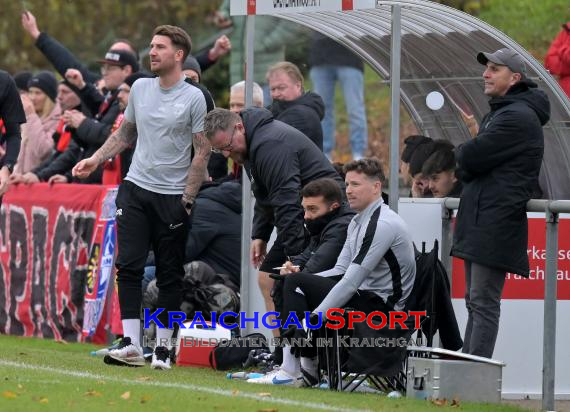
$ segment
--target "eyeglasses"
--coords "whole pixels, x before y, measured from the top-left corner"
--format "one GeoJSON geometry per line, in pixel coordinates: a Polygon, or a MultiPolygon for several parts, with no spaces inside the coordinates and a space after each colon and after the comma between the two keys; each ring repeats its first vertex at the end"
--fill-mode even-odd
{"type": "Polygon", "coordinates": [[[100,71],[103,76],[106,72],[116,71],[123,68],[123,66],[113,65],[105,64],[101,66],[100,71]]]}
{"type": "Polygon", "coordinates": [[[234,135],[238,124],[237,123],[234,127],[228,143],[221,147],[217,148],[212,147],[211,150],[214,154],[215,153],[219,154],[225,151],[230,151],[233,149],[232,144],[234,135]]]}

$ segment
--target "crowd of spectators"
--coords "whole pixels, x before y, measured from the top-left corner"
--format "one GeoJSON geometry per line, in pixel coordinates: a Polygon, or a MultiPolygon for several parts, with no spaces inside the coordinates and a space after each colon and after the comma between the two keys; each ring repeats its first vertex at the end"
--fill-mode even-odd
{"type": "MultiPolygon", "coordinates": [[[[141,296],[139,282],[145,267],[156,267],[158,302],[167,302],[171,310],[175,307],[182,265],[198,260],[229,276],[233,290],[239,290],[240,278],[242,179],[251,179],[255,204],[250,262],[258,269],[258,281],[268,312],[297,312],[299,317],[348,304],[366,311],[403,310],[413,287],[416,271],[410,232],[405,223],[383,200],[384,170],[378,159],[366,157],[367,133],[362,81],[363,63],[342,47],[318,36],[313,39],[314,59],[311,75],[317,92],[306,90],[302,71],[283,56],[288,37],[296,34],[288,25],[268,18],[256,25],[256,60],[252,107],[246,108],[243,68],[244,18],[229,18],[226,1],[215,17],[219,27],[233,26],[231,37],[220,36],[209,49],[194,56],[166,39],[163,50],[155,32],[151,46],[151,72],[142,71],[136,48],[127,39],[116,39],[98,62],[101,74],[89,71],[65,46],[39,29],[34,15],[27,11],[22,14],[22,27],[55,70],[16,73],[12,80],[1,72],[0,81],[16,90],[0,96],[15,107],[14,124],[22,124],[20,149],[15,151],[12,122],[3,133],[7,141],[1,189],[20,184],[121,184],[117,200],[119,237],[118,279],[125,338],[110,354],[110,363],[141,366],[138,317],[141,296]],[[334,89],[336,80],[342,83],[349,112],[353,160],[344,165],[330,163],[334,142],[334,89]],[[231,53],[231,79],[229,110],[215,107],[201,75],[226,53],[231,53]],[[166,65],[167,47],[180,54],[172,67],[166,65]],[[163,92],[175,90],[171,108],[163,92]],[[168,220],[181,216],[180,201],[185,211],[182,222],[168,220]],[[176,118],[187,109],[190,120],[176,118]],[[147,259],[151,242],[156,256],[147,259]],[[271,233],[277,237],[268,250],[271,233]],[[154,154],[156,148],[169,159],[154,154]],[[5,169],[14,169],[8,180],[5,169]]],[[[484,245],[487,231],[480,231],[485,214],[477,207],[501,208],[502,216],[518,215],[506,223],[497,221],[520,239],[521,211],[537,180],[543,148],[542,128],[549,116],[548,100],[525,75],[525,66],[511,50],[505,49],[477,56],[485,67],[485,92],[491,99],[492,115],[472,140],[457,149],[448,141],[421,135],[407,136],[401,156],[400,174],[415,198],[463,197],[453,253],[467,262],[469,322],[466,351],[491,357],[498,324],[498,308],[492,309],[493,325],[484,324],[485,310],[480,311],[481,278],[493,278],[493,305],[499,304],[506,269],[524,276],[527,269],[518,254],[506,265],[481,258],[474,248],[472,230],[478,237],[475,243],[484,245]],[[526,175],[519,191],[503,179],[522,172],[526,175]],[[494,204],[483,192],[491,186],[498,199],[506,193],[512,196],[494,204]],[[513,127],[509,115],[529,128],[513,127]],[[516,199],[519,209],[513,211],[508,199],[516,199]],[[488,178],[500,168],[502,177],[488,178]],[[493,138],[498,134],[503,139],[499,145],[493,138]],[[531,129],[532,145],[526,140],[531,129]],[[489,329],[491,337],[480,337],[489,329]]],[[[254,383],[299,385],[312,384],[317,373],[314,353],[301,353],[286,344],[277,369],[254,383]]],[[[567,57],[554,45],[547,60],[553,69],[567,57]]],[[[307,337],[301,329],[274,330],[275,336],[307,337]]],[[[171,368],[163,354],[154,353],[153,364],[159,369],[171,368]]],[[[163,30],[186,34],[183,29],[161,26],[163,30]]]]}

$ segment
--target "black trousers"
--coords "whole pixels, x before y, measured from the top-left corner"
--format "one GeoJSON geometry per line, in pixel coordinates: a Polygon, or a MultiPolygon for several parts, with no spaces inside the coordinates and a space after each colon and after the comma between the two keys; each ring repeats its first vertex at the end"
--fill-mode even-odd
{"type": "MultiPolygon", "coordinates": [[[[304,311],[312,311],[317,308],[334,286],[340,281],[340,277],[322,277],[317,275],[298,272],[299,273],[288,274],[284,282],[283,293],[283,310],[280,314],[280,319],[284,322],[287,318],[290,312],[295,312],[300,322],[305,316],[304,311]]],[[[370,291],[366,291],[358,290],[352,297],[343,307],[349,307],[362,312],[367,313],[375,311],[380,311],[388,314],[391,309],[386,304],[381,297],[370,291]]]]}
{"type": "Polygon", "coordinates": [[[118,235],[117,279],[119,300],[122,319],[138,319],[140,315],[142,296],[142,288],[141,283],[149,248],[152,247],[155,255],[157,287],[159,288],[158,307],[166,309],[157,317],[167,328],[168,322],[168,311],[180,311],[184,266],[185,247],[188,231],[188,215],[181,202],[181,195],[168,195],[151,192],[140,187],[129,181],[124,181],[119,188],[116,200],[117,211],[116,216],[118,235]]]}

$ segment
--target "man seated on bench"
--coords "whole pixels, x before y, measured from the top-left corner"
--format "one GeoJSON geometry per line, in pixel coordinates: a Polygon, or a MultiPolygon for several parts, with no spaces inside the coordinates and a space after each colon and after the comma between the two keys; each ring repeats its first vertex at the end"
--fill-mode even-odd
{"type": "MultiPolygon", "coordinates": [[[[383,202],[381,195],[384,176],[380,160],[373,158],[364,158],[344,165],[347,198],[351,208],[358,213],[352,220],[348,228],[346,241],[333,269],[313,274],[299,272],[286,275],[284,287],[284,309],[280,316],[283,324],[291,311],[295,312],[299,320],[304,319],[304,311],[311,311],[315,314],[321,313],[325,321],[327,309],[348,307],[364,312],[381,311],[387,314],[393,310],[403,310],[414,283],[416,269],[413,245],[409,231],[403,220],[383,202]]],[[[316,357],[301,356],[300,348],[285,346],[283,353],[283,365],[261,378],[247,380],[253,383],[299,386],[316,380],[318,366],[316,357]]],[[[307,338],[306,331],[293,326],[283,333],[286,338],[307,338]]]]}

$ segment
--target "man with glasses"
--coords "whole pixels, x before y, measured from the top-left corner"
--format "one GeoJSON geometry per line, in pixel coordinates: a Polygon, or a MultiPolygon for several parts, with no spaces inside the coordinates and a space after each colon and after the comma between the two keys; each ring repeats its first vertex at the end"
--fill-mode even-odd
{"type": "Polygon", "coordinates": [[[344,183],[324,154],[310,139],[298,130],[280,121],[274,119],[272,113],[262,108],[249,108],[237,114],[227,110],[218,108],[207,114],[204,126],[204,133],[211,143],[213,151],[220,152],[239,164],[244,164],[251,170],[252,189],[256,198],[251,249],[251,260],[253,265],[259,269],[259,284],[263,292],[268,312],[274,309],[269,293],[275,281],[268,277],[269,273],[279,274],[279,269],[275,269],[291,259],[289,257],[300,254],[306,246],[307,238],[304,226],[304,213],[301,201],[301,189],[308,183],[317,179],[326,177],[334,179],[339,184],[344,194],[344,183]],[[274,226],[277,228],[277,239],[268,253],[267,245],[274,226]]]}
{"type": "Polygon", "coordinates": [[[73,175],[81,177],[89,175],[101,164],[137,142],[130,169],[119,189],[116,200],[116,215],[118,240],[117,275],[119,299],[124,336],[117,348],[110,351],[104,360],[107,364],[143,366],[144,362],[140,339],[140,317],[144,268],[150,246],[154,249],[157,285],[159,290],[157,307],[165,309],[156,317],[166,327],[157,329],[157,342],[151,365],[152,369],[170,369],[169,351],[173,329],[168,329],[169,312],[180,310],[185,248],[188,230],[188,217],[200,186],[207,177],[206,168],[212,147],[202,134],[205,114],[214,105],[207,90],[185,77],[181,67],[191,50],[191,37],[180,27],[164,25],[155,28],[150,46],[150,68],[158,77],[138,80],[132,85],[124,119],[119,128],[94,155],[78,163],[73,170],[73,175]],[[191,159],[192,146],[195,154],[191,159]]]}

